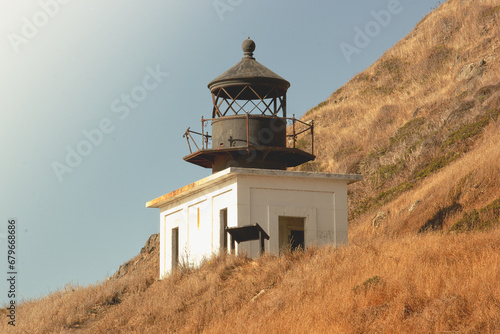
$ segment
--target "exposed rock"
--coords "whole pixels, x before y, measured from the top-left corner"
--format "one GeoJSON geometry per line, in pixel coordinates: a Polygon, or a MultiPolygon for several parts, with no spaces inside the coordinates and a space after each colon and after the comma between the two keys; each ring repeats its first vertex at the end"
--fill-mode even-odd
{"type": "Polygon", "coordinates": [[[388,211],[382,210],[384,211],[378,211],[375,217],[373,218],[372,223],[372,227],[377,228],[387,219],[390,212],[388,211]]]}
{"type": "Polygon", "coordinates": [[[132,265],[132,261],[129,261],[125,263],[121,265],[120,265],[119,269],[115,272],[111,278],[112,279],[116,279],[122,277],[126,274],[128,273],[129,269],[132,265]]]}
{"type": "Polygon", "coordinates": [[[420,204],[422,201],[420,200],[418,200],[416,201],[409,206],[408,210],[410,213],[414,211],[420,204]]]}
{"type": "Polygon", "coordinates": [[[486,67],[486,62],[483,58],[482,60],[477,62],[468,64],[463,67],[460,71],[458,75],[458,79],[460,80],[465,79],[469,81],[470,80],[474,78],[482,75],[486,67]]]}
{"type": "Polygon", "coordinates": [[[250,301],[251,302],[253,302],[258,298],[264,293],[265,293],[265,290],[262,290],[254,296],[250,301]]]}
{"type": "Polygon", "coordinates": [[[142,254],[142,258],[135,259],[135,258],[128,261],[120,266],[118,270],[112,275],[111,279],[119,278],[125,275],[136,267],[139,262],[144,258],[146,253],[151,253],[155,250],[159,248],[159,233],[150,236],[145,245],[141,250],[140,254],[142,254]]]}
{"type": "Polygon", "coordinates": [[[150,236],[145,245],[141,250],[141,253],[150,253],[154,251],[159,245],[159,233],[158,233],[150,236]]]}

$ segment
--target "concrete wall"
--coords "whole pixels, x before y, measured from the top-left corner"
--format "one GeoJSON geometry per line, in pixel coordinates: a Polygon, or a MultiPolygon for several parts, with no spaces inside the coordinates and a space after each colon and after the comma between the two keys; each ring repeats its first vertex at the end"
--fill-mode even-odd
{"type": "MultiPolygon", "coordinates": [[[[270,236],[270,240],[266,242],[266,251],[279,254],[278,221],[278,216],[305,217],[305,247],[314,244],[320,245],[329,244],[339,245],[347,242],[347,182],[331,180],[283,177],[277,176],[253,176],[242,176],[238,178],[238,217],[240,226],[258,223],[263,227],[270,236]]],[[[252,256],[258,256],[259,246],[258,241],[242,244],[241,250],[252,256]]]]}
{"type": "Polygon", "coordinates": [[[236,187],[233,180],[229,180],[223,183],[183,197],[174,202],[160,208],[160,278],[169,273],[172,267],[171,251],[172,247],[171,238],[173,228],[179,227],[179,263],[186,262],[193,264],[199,263],[204,257],[208,257],[219,252],[219,235],[220,231],[219,212],[222,208],[227,208],[229,226],[236,226],[236,187]]]}
{"type": "MultiPolygon", "coordinates": [[[[231,168],[149,202],[148,207],[160,207],[160,278],[171,272],[172,229],[179,227],[179,263],[186,262],[197,265],[204,258],[220,252],[220,210],[227,208],[228,227],[243,226],[257,223],[270,235],[270,240],[265,242],[265,250],[279,254],[279,233],[278,220],[280,216],[297,217],[304,217],[304,239],[305,247],[315,244],[319,245],[330,244],[338,245],[347,242],[347,182],[354,182],[348,176],[330,174],[238,169],[231,168]]],[[[250,241],[237,246],[237,252],[244,252],[252,257],[259,256],[259,241],[250,241]]]]}

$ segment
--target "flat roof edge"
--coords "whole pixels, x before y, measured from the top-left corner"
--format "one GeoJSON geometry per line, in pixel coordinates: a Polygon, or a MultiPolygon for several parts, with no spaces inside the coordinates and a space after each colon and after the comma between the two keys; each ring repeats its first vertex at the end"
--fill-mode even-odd
{"type": "Polygon", "coordinates": [[[216,180],[222,181],[228,178],[230,173],[230,168],[226,169],[199,180],[180,188],[166,194],[150,201],[146,202],[146,208],[158,208],[169,201],[171,199],[181,194],[187,194],[191,192],[195,189],[201,186],[211,183],[216,180]]]}
{"type": "Polygon", "coordinates": [[[238,174],[258,175],[269,176],[299,177],[308,178],[312,178],[329,179],[341,181],[348,181],[348,184],[356,182],[363,180],[363,175],[359,174],[351,174],[331,173],[317,172],[297,171],[277,170],[265,169],[247,168],[235,167],[231,167],[227,169],[229,169],[231,173],[238,174]]]}
{"type": "Polygon", "coordinates": [[[325,173],[314,172],[294,171],[263,169],[234,167],[230,167],[204,178],[161,196],[146,203],[146,208],[159,208],[174,198],[182,194],[187,195],[196,190],[200,190],[209,185],[215,182],[222,182],[237,175],[253,175],[275,177],[291,177],[298,178],[321,179],[340,181],[344,181],[350,184],[363,180],[363,176],[359,174],[347,174],[325,173]]]}

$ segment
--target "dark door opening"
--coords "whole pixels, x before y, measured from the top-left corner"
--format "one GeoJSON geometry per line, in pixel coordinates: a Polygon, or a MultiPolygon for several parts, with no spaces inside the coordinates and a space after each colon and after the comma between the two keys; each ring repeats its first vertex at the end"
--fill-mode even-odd
{"type": "Polygon", "coordinates": [[[300,247],[304,250],[304,231],[302,230],[290,230],[289,243],[290,241],[291,247],[292,252],[300,247]]]}
{"type": "Polygon", "coordinates": [[[171,260],[172,270],[174,270],[178,267],[179,261],[179,231],[178,227],[172,229],[171,244],[172,242],[171,255],[171,260]]]}
{"type": "Polygon", "coordinates": [[[278,216],[279,232],[279,242],[280,252],[284,250],[289,250],[294,251],[298,249],[304,249],[305,245],[304,224],[305,218],[301,217],[278,216]]]}

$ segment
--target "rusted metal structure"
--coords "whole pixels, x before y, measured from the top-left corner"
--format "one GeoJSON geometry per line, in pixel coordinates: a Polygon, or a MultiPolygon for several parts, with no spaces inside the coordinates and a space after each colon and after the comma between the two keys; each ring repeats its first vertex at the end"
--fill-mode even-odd
{"type": "Polygon", "coordinates": [[[286,170],[287,167],[294,167],[314,159],[314,153],[313,122],[305,123],[293,117],[287,117],[286,93],[290,86],[289,82],[256,61],[253,55],[255,44],[250,38],[243,42],[242,48],[245,54],[242,60],[207,85],[212,94],[213,106],[212,117],[208,119],[201,118],[201,132],[192,131],[189,127],[184,134],[191,153],[184,157],[185,161],[207,168],[211,168],[214,173],[229,167],[241,167],[286,170]],[[201,137],[201,145],[197,144],[193,134],[201,137]],[[310,149],[310,153],[303,150],[305,142],[310,149]],[[206,131],[209,122],[213,133],[206,131]],[[198,149],[193,153],[191,143],[198,149]],[[300,148],[298,139],[303,136],[304,140],[300,141],[300,148]]]}
{"type": "Polygon", "coordinates": [[[259,240],[259,254],[262,255],[265,251],[264,240],[269,240],[270,238],[263,228],[257,223],[251,225],[244,226],[238,227],[226,227],[225,230],[231,237],[231,244],[230,249],[231,253],[235,253],[235,243],[238,243],[255,240],[259,240]]]}

